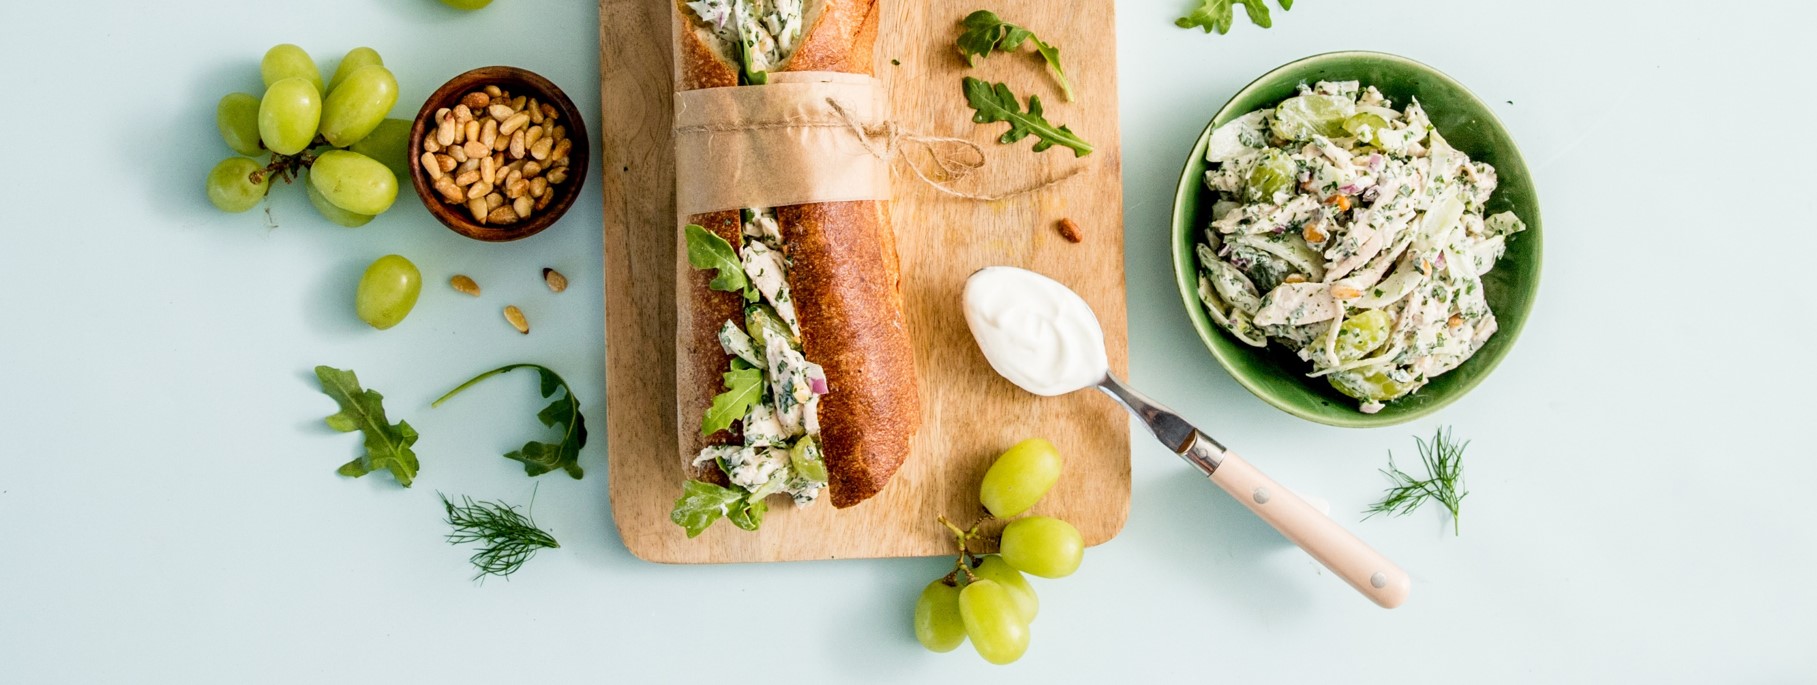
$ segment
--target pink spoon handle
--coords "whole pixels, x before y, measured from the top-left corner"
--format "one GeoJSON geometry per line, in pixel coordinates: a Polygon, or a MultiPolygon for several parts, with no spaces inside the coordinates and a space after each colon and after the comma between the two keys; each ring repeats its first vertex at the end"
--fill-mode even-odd
{"type": "Polygon", "coordinates": [[[1385,609],[1397,607],[1408,597],[1411,581],[1406,572],[1333,520],[1275,481],[1233,452],[1226,450],[1220,456],[1219,463],[1209,476],[1211,480],[1275,529],[1357,590],[1385,609]]]}

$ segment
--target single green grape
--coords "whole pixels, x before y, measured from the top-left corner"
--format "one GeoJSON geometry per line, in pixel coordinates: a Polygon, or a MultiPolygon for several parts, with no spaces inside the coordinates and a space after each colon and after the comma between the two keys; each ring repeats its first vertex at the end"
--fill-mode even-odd
{"type": "Polygon", "coordinates": [[[1387,340],[1390,330],[1391,320],[1385,312],[1379,309],[1365,309],[1354,314],[1344,320],[1339,329],[1335,348],[1340,362],[1348,362],[1357,360],[1380,348],[1387,340]]]}
{"type": "Polygon", "coordinates": [[[813,436],[803,436],[792,445],[789,450],[790,464],[797,474],[804,478],[814,481],[824,483],[828,481],[828,473],[820,449],[813,436]]]}
{"type": "Polygon", "coordinates": [[[346,77],[359,68],[370,65],[383,65],[383,61],[378,52],[368,47],[356,47],[348,52],[339,62],[333,75],[328,83],[327,91],[331,93],[346,77]]]}
{"type": "Polygon", "coordinates": [[[1293,160],[1287,155],[1274,148],[1269,148],[1263,153],[1261,158],[1250,171],[1245,182],[1245,198],[1251,202],[1271,202],[1279,193],[1291,192],[1297,178],[1297,168],[1293,160]]]}
{"type": "Polygon", "coordinates": [[[358,285],[355,301],[356,311],[360,319],[380,330],[391,328],[400,322],[410,313],[420,294],[421,276],[416,266],[404,257],[392,254],[380,258],[372,263],[364,273],[358,285]]]}
{"type": "Polygon", "coordinates": [[[992,663],[1001,665],[1014,662],[1026,652],[1029,640],[1028,625],[1022,619],[1008,590],[994,581],[979,579],[967,585],[959,592],[959,608],[966,635],[981,657],[992,663]]]}
{"type": "Polygon", "coordinates": [[[316,135],[321,113],[321,99],[316,88],[304,79],[292,77],[280,80],[267,89],[260,103],[258,121],[260,137],[266,148],[283,155],[295,155],[308,147],[316,135]]]}
{"type": "Polygon", "coordinates": [[[1314,135],[1321,135],[1329,138],[1343,136],[1346,132],[1342,125],[1354,112],[1354,103],[1344,97],[1318,94],[1306,94],[1287,99],[1276,107],[1271,129],[1276,136],[1288,140],[1297,141],[1308,140],[1314,135]]]}
{"type": "Polygon", "coordinates": [[[242,212],[252,209],[264,198],[269,188],[270,179],[268,174],[263,173],[261,165],[254,160],[243,157],[229,157],[218,163],[206,177],[205,190],[210,202],[223,211],[234,213],[242,212]],[[253,180],[257,173],[257,181],[253,180]]]}
{"type": "Polygon", "coordinates": [[[997,555],[985,556],[981,564],[972,570],[976,577],[988,579],[1001,585],[1009,594],[1019,614],[1025,623],[1032,623],[1038,614],[1039,600],[1033,588],[1022,574],[997,555]]]}
{"type": "Polygon", "coordinates": [[[980,501],[996,518],[1010,518],[1021,514],[1033,506],[1050,490],[1061,474],[1063,460],[1055,447],[1049,442],[1040,438],[1031,438],[1016,444],[999,456],[986,472],[980,487],[980,501]]]}
{"type": "Polygon", "coordinates": [[[441,0],[444,4],[457,9],[466,10],[475,10],[483,8],[489,5],[492,0],[441,0]]]}
{"type": "Polygon", "coordinates": [[[1063,520],[1051,517],[1037,516],[1013,520],[1003,530],[1000,543],[1000,554],[1008,564],[1019,571],[1047,578],[1060,578],[1072,574],[1081,563],[1084,549],[1082,537],[1075,527],[1063,520]]]}
{"type": "Polygon", "coordinates": [[[384,66],[368,65],[355,70],[336,88],[330,91],[323,103],[320,132],[329,143],[337,147],[346,147],[365,137],[381,124],[397,100],[398,88],[395,78],[384,66]]]}
{"type": "Polygon", "coordinates": [[[363,138],[349,146],[348,150],[367,156],[384,164],[399,178],[408,178],[410,174],[407,153],[412,122],[404,119],[385,119],[370,133],[363,138]]]}
{"type": "Polygon", "coordinates": [[[942,653],[952,651],[966,640],[966,631],[959,607],[961,588],[948,584],[942,579],[936,579],[925,588],[915,604],[913,620],[914,631],[918,641],[930,651],[942,653]]]}
{"type": "Polygon", "coordinates": [[[323,217],[334,223],[344,227],[355,228],[362,226],[371,221],[374,216],[354,213],[340,208],[327,200],[313,184],[306,181],[302,183],[310,202],[323,217]]]}
{"type": "Polygon", "coordinates": [[[313,86],[318,96],[325,92],[322,79],[316,64],[304,49],[293,44],[280,44],[269,49],[262,59],[260,65],[260,71],[263,83],[267,88],[282,80],[289,78],[301,78],[313,86]]]}
{"type": "Polygon", "coordinates": [[[245,93],[229,93],[217,103],[217,126],[226,144],[237,153],[254,156],[264,151],[260,138],[258,113],[260,109],[260,99],[245,93]]]}
{"type": "Polygon", "coordinates": [[[359,214],[376,215],[384,213],[395,201],[398,190],[397,178],[385,165],[361,154],[344,150],[330,150],[318,156],[310,170],[309,181],[329,202],[342,209],[359,214]]]}
{"type": "Polygon", "coordinates": [[[1375,132],[1387,129],[1389,124],[1382,116],[1369,112],[1363,112],[1351,116],[1344,120],[1342,127],[1345,131],[1356,137],[1359,143],[1368,143],[1375,140],[1375,132]]]}
{"type": "Polygon", "coordinates": [[[1367,374],[1346,371],[1328,375],[1328,381],[1331,386],[1347,396],[1366,401],[1385,402],[1400,398],[1413,390],[1416,384],[1412,381],[1404,382],[1396,381],[1384,371],[1377,371],[1367,374]]]}
{"type": "Polygon", "coordinates": [[[747,334],[751,336],[755,346],[760,355],[766,354],[764,330],[768,329],[784,339],[793,340],[793,332],[768,303],[759,302],[747,304],[745,310],[747,334]]]}

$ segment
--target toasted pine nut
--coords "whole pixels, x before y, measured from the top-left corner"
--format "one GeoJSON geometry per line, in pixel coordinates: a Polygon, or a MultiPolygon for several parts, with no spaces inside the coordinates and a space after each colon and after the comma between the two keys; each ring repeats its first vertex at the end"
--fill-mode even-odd
{"type": "Polygon", "coordinates": [[[434,153],[428,152],[424,152],[419,159],[421,166],[426,174],[433,180],[438,180],[444,178],[444,172],[434,153]]]}
{"type": "Polygon", "coordinates": [[[495,120],[488,119],[481,127],[478,140],[488,147],[492,147],[498,136],[498,126],[495,120]]]}

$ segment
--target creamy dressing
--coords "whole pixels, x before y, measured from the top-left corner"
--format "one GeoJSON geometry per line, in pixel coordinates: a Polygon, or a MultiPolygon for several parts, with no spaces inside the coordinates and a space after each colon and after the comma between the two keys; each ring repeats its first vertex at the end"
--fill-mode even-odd
{"type": "Polygon", "coordinates": [[[1040,274],[1015,267],[988,267],[973,274],[965,285],[963,299],[966,320],[974,338],[992,367],[1002,376],[1031,393],[1046,396],[1060,395],[1096,385],[1109,371],[1100,323],[1088,304],[1067,286],[1040,274]]]}

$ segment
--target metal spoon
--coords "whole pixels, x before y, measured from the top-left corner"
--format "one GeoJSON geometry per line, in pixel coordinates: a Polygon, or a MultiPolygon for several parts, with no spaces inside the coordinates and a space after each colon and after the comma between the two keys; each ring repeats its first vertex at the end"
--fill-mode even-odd
{"type": "Polygon", "coordinates": [[[1142,420],[1163,444],[1207,476],[1210,480],[1361,593],[1385,609],[1399,606],[1409,594],[1411,581],[1406,572],[1324,514],[1164,406],[1135,390],[1108,370],[1095,387],[1105,392],[1142,420]]]}

